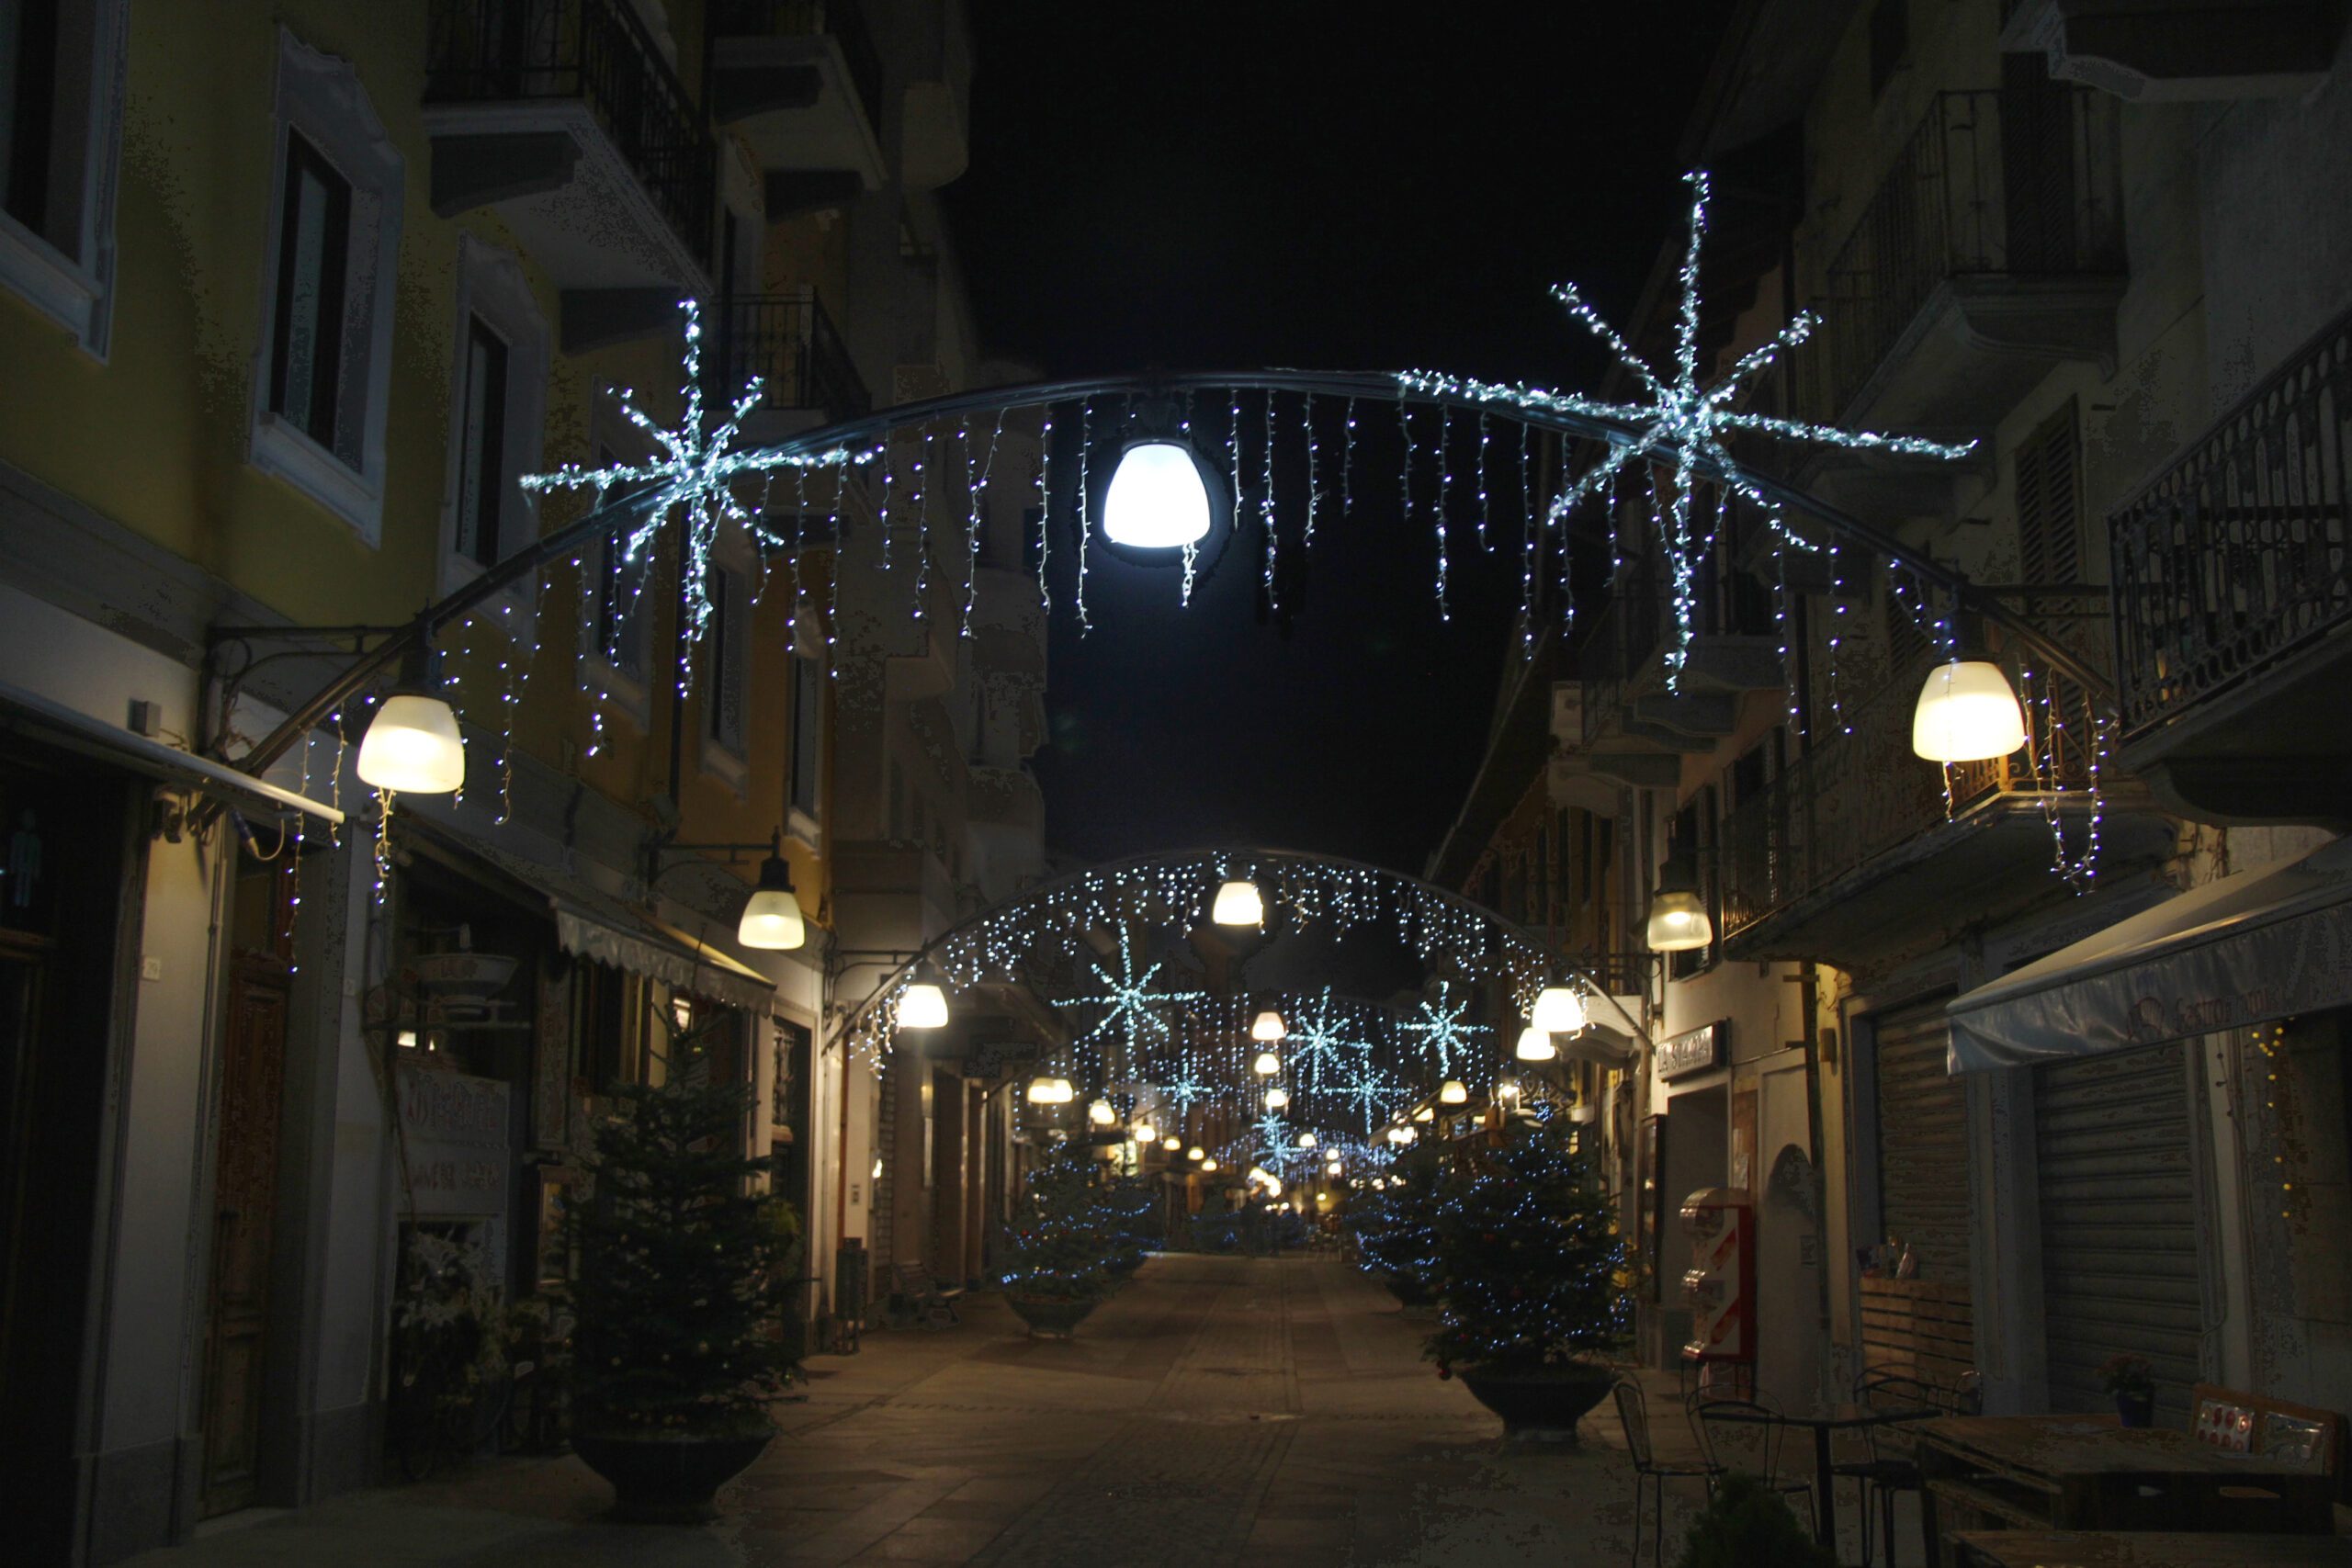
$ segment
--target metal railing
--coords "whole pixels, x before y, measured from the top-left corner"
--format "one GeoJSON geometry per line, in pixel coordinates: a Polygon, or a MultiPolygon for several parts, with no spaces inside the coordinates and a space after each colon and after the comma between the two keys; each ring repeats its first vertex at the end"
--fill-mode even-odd
{"type": "Polygon", "coordinates": [[[789,37],[831,36],[838,45],[865,119],[877,140],[882,136],[883,63],[861,6],[854,0],[719,0],[713,9],[712,27],[717,36],[789,37]]]}
{"type": "Polygon", "coordinates": [[[1824,321],[1812,344],[1796,356],[1799,406],[1806,418],[1836,423],[1875,373],[1937,288],[1950,278],[1969,276],[2111,276],[2124,271],[2116,99],[2091,89],[2041,82],[2030,89],[1952,91],[1938,94],[1831,264],[1819,306],[1824,321]]]}
{"type": "Polygon", "coordinates": [[[1662,581],[1645,561],[1622,562],[1605,605],[1584,621],[1587,631],[1577,649],[1577,673],[1584,686],[1582,741],[1589,746],[1600,738],[1624,702],[1626,686],[1658,649],[1667,615],[1662,581]]]}
{"type": "Polygon", "coordinates": [[[2267,667],[2352,623],[2352,313],[2334,321],[2109,518],[2122,727],[2127,741],[2250,678],[2267,667]]]}
{"type": "Polygon", "coordinates": [[[722,326],[718,389],[730,399],[754,373],[763,378],[760,409],[802,409],[821,411],[830,422],[870,413],[873,400],[851,356],[812,286],[775,294],[735,297],[729,303],[722,326]]]}
{"type": "MultiPolygon", "coordinates": [[[[1817,743],[1754,797],[1735,807],[1722,820],[1719,871],[1725,937],[1732,937],[1912,839],[2000,795],[2033,795],[2049,787],[2049,773],[2037,776],[2030,752],[1940,770],[1911,751],[1911,723],[1917,696],[1929,669],[1947,656],[1931,646],[1899,664],[1884,685],[1860,705],[1844,709],[1849,732],[1817,743]]],[[[2081,789],[2089,783],[2089,726],[2081,690],[2068,687],[2051,695],[2065,722],[2055,730],[2052,771],[2064,789],[2081,789]]],[[[2033,750],[2038,750],[2044,732],[2037,720],[2033,750]]]]}
{"type": "Polygon", "coordinates": [[[695,105],[627,0],[433,0],[425,96],[429,102],[571,98],[586,103],[689,252],[707,268],[710,263],[716,188],[715,144],[695,105]]]}

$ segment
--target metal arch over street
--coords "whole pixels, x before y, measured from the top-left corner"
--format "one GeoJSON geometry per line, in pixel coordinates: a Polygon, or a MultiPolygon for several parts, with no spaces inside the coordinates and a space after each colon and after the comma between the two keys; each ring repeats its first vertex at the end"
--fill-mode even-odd
{"type": "Polygon", "coordinates": [[[1438,902],[1482,925],[1504,942],[1521,949],[1542,964],[1545,978],[1572,977],[1616,1015],[1628,1040],[1645,1050],[1652,1043],[1641,1024],[1615,998],[1599,978],[1560,956],[1548,942],[1514,921],[1461,894],[1416,876],[1347,857],[1284,849],[1227,846],[1147,853],[1087,866],[1044,880],[959,921],[890,969],[857,1005],[840,1014],[835,1035],[844,1043],[875,1027],[876,1010],[916,972],[998,919],[1091,881],[1112,883],[1124,876],[1200,868],[1205,895],[1213,895],[1216,881],[1274,866],[1318,867],[1374,880],[1438,902]]]}
{"type": "MultiPolygon", "coordinates": [[[[1007,412],[1111,396],[1149,398],[1211,389],[1294,393],[1464,409],[1573,438],[1600,442],[1654,459],[1672,459],[1680,446],[1632,423],[1558,408],[1532,407],[1491,397],[1438,394],[1409,389],[1399,373],[1276,369],[1102,377],[992,388],[934,398],[802,433],[752,450],[802,456],[880,442],[893,431],[976,412],[1007,412]]],[[[464,586],[423,609],[410,623],[354,660],[337,677],[300,704],[232,765],[255,775],[265,771],[305,734],[445,624],[457,621],[548,562],[571,556],[638,519],[664,491],[658,485],[596,508],[511,555],[464,586]]],[[[1951,594],[1957,607],[1999,627],[2090,693],[2097,706],[2111,712],[2116,703],[2113,682],[1967,577],[1880,529],[1785,482],[1741,467],[1739,477],[1759,493],[1838,536],[1899,564],[1920,580],[1951,594]]],[[[1711,482],[1725,479],[1720,464],[1700,454],[1691,471],[1711,482]]]]}

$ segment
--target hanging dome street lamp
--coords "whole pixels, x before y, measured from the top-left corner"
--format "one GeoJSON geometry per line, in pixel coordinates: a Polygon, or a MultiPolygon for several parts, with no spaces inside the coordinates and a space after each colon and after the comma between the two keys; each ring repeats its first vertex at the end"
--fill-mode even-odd
{"type": "Polygon", "coordinates": [[[1115,1110],[1107,1100],[1098,1099],[1090,1103],[1088,1110],[1090,1124],[1099,1127],[1108,1127],[1114,1125],[1117,1119],[1115,1110]]]}
{"type": "Polygon", "coordinates": [[[1448,1079],[1442,1085],[1438,1096],[1439,1102],[1448,1106],[1465,1104],[1469,1099],[1467,1086],[1460,1080],[1448,1079]]]}
{"type": "Polygon", "coordinates": [[[1182,1137],[1170,1134],[1160,1142],[1163,1152],[1175,1153],[1183,1147],[1182,1137]]]}
{"type": "Polygon", "coordinates": [[[1219,1162],[1213,1157],[1204,1159],[1201,1167],[1203,1173],[1215,1173],[1219,1168],[1219,1162]]]}
{"type": "Polygon", "coordinates": [[[1264,917],[1263,898],[1253,881],[1233,879],[1221,883],[1214,900],[1211,918],[1214,924],[1229,927],[1262,927],[1264,917]]]}
{"type": "Polygon", "coordinates": [[[1069,1078],[1055,1076],[1040,1075],[1030,1081],[1026,1089],[1026,1099],[1030,1104],[1053,1105],[1069,1103],[1074,1099],[1074,1091],[1069,1078]]]}
{"type": "Polygon", "coordinates": [[[1548,1034],[1575,1033],[1586,1028],[1589,1021],[1588,1009],[1581,992],[1571,986],[1546,986],[1539,993],[1529,1015],[1531,1026],[1548,1034]]]}
{"type": "Polygon", "coordinates": [[[1280,1110],[1287,1106],[1290,1098],[1286,1089],[1277,1085],[1267,1089],[1263,1096],[1263,1104],[1268,1111],[1280,1110]]]}
{"type": "Polygon", "coordinates": [[[930,1030],[944,1027],[949,1021],[949,1011],[943,981],[935,969],[926,964],[900,995],[896,1018],[897,1028],[911,1030],[930,1030]]]}
{"type": "Polygon", "coordinates": [[[1710,916],[1699,893],[1695,864],[1686,856],[1677,856],[1667,861],[1651,900],[1646,932],[1647,946],[1653,951],[1663,953],[1694,950],[1708,946],[1713,936],[1710,916]]]}
{"type": "Polygon", "coordinates": [[[1558,1049],[1548,1033],[1531,1025],[1521,1032],[1514,1047],[1514,1057],[1520,1061],[1535,1062],[1552,1061],[1558,1056],[1558,1049]]]}
{"type": "Polygon", "coordinates": [[[1264,1043],[1278,1042],[1286,1037],[1286,1023],[1278,1010],[1268,1009],[1259,1011],[1251,1021],[1250,1035],[1252,1040],[1264,1043]]]}
{"type": "Polygon", "coordinates": [[[2028,743],[2024,711],[2003,670],[1984,659],[1956,659],[1928,671],[1914,710],[1911,748],[1920,758],[1945,764],[1994,760],[2010,755],[2028,743]]]}
{"type": "Polygon", "coordinates": [[[1302,1149],[1312,1149],[1317,1146],[1317,1134],[1311,1131],[1304,1131],[1297,1135],[1296,1146],[1302,1149]]]}
{"type": "Polygon", "coordinates": [[[400,685],[377,711],[362,739],[356,764],[356,777],[374,788],[409,794],[451,794],[464,784],[464,749],[458,719],[453,707],[440,694],[439,657],[422,632],[406,661],[400,685]]]}
{"type": "Polygon", "coordinates": [[[1198,1163],[1205,1159],[1206,1156],[1204,1148],[1196,1145],[1188,1149],[1186,1156],[1189,1162],[1198,1163]]]}
{"type": "Polygon", "coordinates": [[[1139,1119],[1133,1125],[1131,1131],[1131,1139],[1140,1145],[1148,1145],[1156,1140],[1157,1133],[1155,1125],[1148,1120],[1139,1119]]]}
{"type": "Polygon", "coordinates": [[[1281,1059],[1278,1054],[1271,1050],[1259,1052],[1253,1062],[1253,1070],[1259,1077],[1272,1077],[1281,1070],[1281,1059]]]}
{"type": "Polygon", "coordinates": [[[1189,443],[1154,436],[1134,441],[1122,454],[1102,502],[1102,535],[1109,542],[1136,549],[1165,550],[1198,544],[1210,531],[1212,517],[1209,485],[1199,457],[1189,443]]]}
{"type": "Polygon", "coordinates": [[[757,950],[786,951],[799,949],[806,941],[806,928],[787,862],[783,858],[780,829],[773,837],[770,855],[763,862],[756,886],[747,900],[739,923],[737,937],[741,947],[757,950]]]}

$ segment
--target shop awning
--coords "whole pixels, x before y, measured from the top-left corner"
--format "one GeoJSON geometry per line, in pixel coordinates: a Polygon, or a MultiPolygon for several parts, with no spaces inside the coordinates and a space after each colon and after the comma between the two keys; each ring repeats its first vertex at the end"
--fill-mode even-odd
{"type": "Polygon", "coordinates": [[[2171,1041],[2352,1003],[2352,840],[2340,840],[2292,863],[2233,874],[2180,895],[1954,999],[1946,1010],[1951,1026],[1951,1064],[1955,1072],[2023,1066],[2171,1041]]]}
{"type": "Polygon", "coordinates": [[[202,792],[246,813],[278,818],[300,812],[336,825],[345,819],[343,811],[215,761],[196,755],[92,716],[43,695],[6,682],[0,682],[0,732],[23,733],[160,781],[202,792]]]}
{"type": "Polygon", "coordinates": [[[488,842],[411,810],[398,820],[483,862],[547,899],[562,951],[662,982],[672,987],[761,1014],[774,1010],[775,983],[718,949],[564,872],[488,842]]]}

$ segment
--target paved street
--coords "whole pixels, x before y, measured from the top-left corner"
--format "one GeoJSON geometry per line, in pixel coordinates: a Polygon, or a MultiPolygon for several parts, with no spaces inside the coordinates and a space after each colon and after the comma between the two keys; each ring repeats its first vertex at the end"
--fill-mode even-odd
{"type": "Polygon", "coordinates": [[[975,1303],[958,1328],[872,1334],[858,1356],[818,1358],[805,1401],[781,1407],[782,1437],[724,1496],[724,1520],[698,1530],[617,1526],[599,1517],[608,1494],[576,1460],[488,1461],[456,1482],[362,1493],[292,1516],[214,1529],[188,1546],[133,1559],[143,1568],[227,1568],[231,1565],[562,1564],[1095,1563],[1122,1556],[1159,1565],[1295,1562],[1306,1557],[1355,1563],[1624,1563],[1630,1545],[1632,1476],[1611,1414],[1596,1412],[1581,1452],[1498,1452],[1498,1426],[1457,1382],[1441,1382],[1418,1354],[1424,1325],[1349,1267],[1328,1261],[1160,1257],[1067,1343],[1032,1340],[998,1300],[975,1303]]]}

